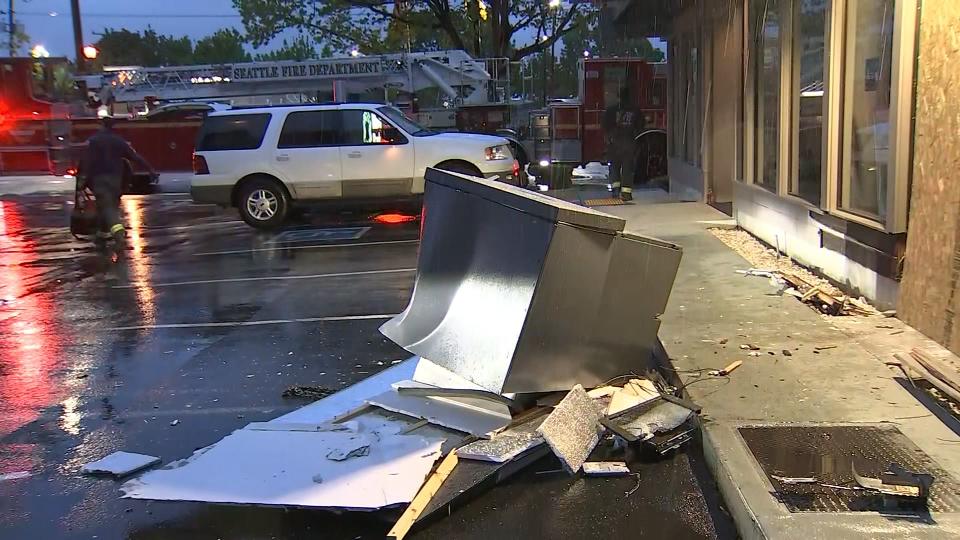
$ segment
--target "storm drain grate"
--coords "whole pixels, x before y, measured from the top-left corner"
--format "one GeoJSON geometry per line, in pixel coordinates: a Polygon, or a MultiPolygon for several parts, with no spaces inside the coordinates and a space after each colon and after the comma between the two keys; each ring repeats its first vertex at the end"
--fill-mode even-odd
{"type": "Polygon", "coordinates": [[[598,198],[594,199],[587,199],[583,200],[583,204],[588,207],[605,206],[611,206],[624,205],[625,203],[619,198],[598,198]]]}
{"type": "Polygon", "coordinates": [[[775,489],[775,496],[792,512],[822,512],[889,511],[882,496],[868,492],[840,489],[855,486],[851,465],[855,464],[857,472],[863,476],[878,477],[894,462],[908,470],[932,475],[934,479],[926,509],[932,512],[956,512],[960,507],[960,484],[893,426],[752,426],[739,428],[740,434],[775,489]],[[775,478],[816,478],[818,483],[786,483],[775,478]],[[827,487],[821,484],[828,484],[842,488],[827,487]]]}

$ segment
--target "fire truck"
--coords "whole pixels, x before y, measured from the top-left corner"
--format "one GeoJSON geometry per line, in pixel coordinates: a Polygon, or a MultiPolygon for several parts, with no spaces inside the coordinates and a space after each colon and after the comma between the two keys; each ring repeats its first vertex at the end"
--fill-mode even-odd
{"type": "Polygon", "coordinates": [[[531,149],[531,172],[541,179],[538,183],[553,188],[561,188],[570,185],[572,169],[588,162],[608,162],[607,139],[602,126],[605,111],[619,101],[619,89],[628,86],[631,90],[632,107],[643,115],[645,128],[636,137],[636,184],[667,174],[667,71],[665,63],[652,63],[636,58],[600,58],[581,60],[579,64],[579,98],[554,100],[546,108],[530,112],[528,145],[531,149]]]}

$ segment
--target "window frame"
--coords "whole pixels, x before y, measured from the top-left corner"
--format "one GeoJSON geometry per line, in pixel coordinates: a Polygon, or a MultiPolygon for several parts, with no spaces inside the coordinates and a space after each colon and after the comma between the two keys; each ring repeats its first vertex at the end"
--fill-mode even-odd
{"type": "Polygon", "coordinates": [[[274,115],[269,112],[249,112],[249,113],[214,115],[207,115],[204,119],[200,129],[197,134],[194,146],[197,152],[253,151],[261,149],[268,133],[274,120],[274,115]],[[235,119],[239,117],[243,117],[265,119],[262,130],[259,135],[259,142],[254,146],[238,148],[201,148],[201,144],[208,133],[206,128],[209,121],[220,121],[220,119],[235,119]]]}
{"type": "MultiPolygon", "coordinates": [[[[886,199],[887,217],[883,221],[840,207],[840,194],[845,182],[849,182],[849,165],[844,156],[850,134],[845,130],[848,111],[842,104],[833,120],[837,122],[837,143],[838,159],[834,164],[836,176],[828,191],[829,213],[860,224],[892,233],[906,232],[910,178],[912,173],[910,165],[910,153],[913,131],[912,122],[917,36],[917,22],[918,0],[894,0],[893,43],[891,61],[891,87],[888,144],[888,181],[886,199]]],[[[844,100],[851,90],[846,85],[850,59],[853,54],[851,43],[855,37],[849,34],[851,4],[856,4],[860,0],[847,0],[838,4],[834,12],[843,18],[842,54],[838,55],[844,59],[842,74],[844,100]]]]}
{"type": "Polygon", "coordinates": [[[788,175],[783,195],[812,208],[822,209],[828,199],[828,190],[830,163],[829,151],[831,144],[830,124],[833,109],[831,103],[834,94],[840,93],[831,90],[831,81],[835,81],[831,68],[835,17],[833,13],[835,4],[846,2],[843,0],[825,0],[830,2],[825,14],[824,59],[822,78],[824,91],[822,106],[822,124],[819,203],[815,203],[802,197],[799,192],[800,168],[799,150],[800,104],[801,94],[799,86],[803,51],[799,41],[803,35],[798,28],[800,11],[802,0],[791,0],[790,19],[789,23],[792,30],[789,67],[790,71],[790,122],[788,139],[789,147],[788,175]]]}
{"type": "Polygon", "coordinates": [[[364,108],[346,107],[338,109],[341,114],[340,119],[339,130],[342,142],[337,146],[344,147],[385,147],[400,146],[410,144],[410,140],[413,136],[407,133],[385,117],[376,110],[364,108]],[[346,139],[344,130],[346,125],[345,114],[352,111],[361,112],[366,112],[377,116],[383,124],[391,126],[399,132],[403,138],[403,142],[381,143],[364,143],[362,142],[357,144],[344,142],[346,139]]]}
{"type": "Polygon", "coordinates": [[[786,17],[781,36],[781,90],[780,95],[781,117],[790,121],[780,123],[779,155],[783,166],[779,166],[777,190],[771,191],[758,183],[756,164],[756,127],[755,108],[757,72],[753,55],[762,53],[755,46],[750,9],[743,9],[744,49],[743,118],[744,122],[743,183],[819,212],[825,212],[845,220],[890,233],[906,232],[910,182],[912,173],[910,159],[913,142],[912,114],[913,110],[919,0],[895,0],[892,55],[889,142],[889,177],[887,189],[887,219],[883,222],[841,208],[839,193],[848,175],[844,161],[845,114],[844,101],[848,92],[846,81],[852,36],[848,36],[848,4],[859,0],[833,0],[828,11],[828,35],[825,41],[827,71],[824,83],[827,88],[826,116],[824,121],[825,145],[822,156],[821,202],[818,206],[790,192],[797,174],[797,137],[794,133],[796,110],[794,99],[799,90],[794,88],[796,45],[794,35],[796,0],[786,0],[781,6],[782,15],[786,17]]]}
{"type": "Polygon", "coordinates": [[[292,111],[285,115],[277,137],[277,149],[282,150],[292,149],[321,148],[337,147],[341,146],[340,141],[342,134],[341,128],[342,124],[342,116],[339,110],[335,109],[308,109],[304,110],[292,111]],[[328,144],[320,144],[294,145],[286,146],[281,143],[284,131],[290,118],[295,115],[301,114],[305,115],[314,114],[323,114],[332,112],[331,116],[335,118],[335,125],[336,139],[334,143],[328,144]]]}

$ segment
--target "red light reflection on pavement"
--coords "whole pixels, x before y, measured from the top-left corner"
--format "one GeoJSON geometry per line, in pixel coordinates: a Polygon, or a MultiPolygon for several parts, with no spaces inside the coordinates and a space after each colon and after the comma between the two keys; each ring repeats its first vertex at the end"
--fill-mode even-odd
{"type": "Polygon", "coordinates": [[[416,220],[418,216],[396,213],[386,213],[382,214],[379,214],[373,217],[373,221],[384,224],[398,224],[411,222],[416,220]]]}
{"type": "Polygon", "coordinates": [[[0,436],[6,435],[38,417],[41,409],[58,402],[57,392],[51,375],[60,352],[62,336],[58,334],[54,324],[55,307],[49,294],[43,293],[30,294],[27,284],[42,271],[27,266],[37,259],[34,243],[23,236],[24,224],[18,209],[11,203],[0,200],[0,292],[0,360],[4,365],[0,375],[0,436]]]}

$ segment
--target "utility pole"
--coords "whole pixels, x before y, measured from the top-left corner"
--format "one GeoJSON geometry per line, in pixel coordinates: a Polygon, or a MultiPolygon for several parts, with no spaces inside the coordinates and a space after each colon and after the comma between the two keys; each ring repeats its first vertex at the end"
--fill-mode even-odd
{"type": "Polygon", "coordinates": [[[73,30],[77,73],[85,73],[85,58],[83,52],[83,38],[79,5],[79,0],[71,0],[71,7],[73,30]]]}
{"type": "Polygon", "coordinates": [[[9,56],[11,57],[15,56],[15,38],[14,15],[14,0],[9,0],[8,13],[8,35],[9,43],[8,41],[9,56]]]}

